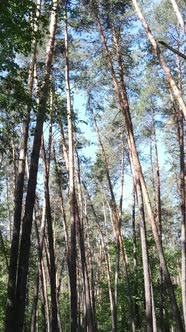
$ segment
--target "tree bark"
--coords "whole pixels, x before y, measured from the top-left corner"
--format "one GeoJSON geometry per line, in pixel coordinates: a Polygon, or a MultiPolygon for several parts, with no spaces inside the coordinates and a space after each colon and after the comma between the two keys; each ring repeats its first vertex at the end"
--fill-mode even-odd
{"type": "Polygon", "coordinates": [[[56,266],[55,261],[54,242],[53,231],[52,222],[51,209],[50,204],[49,185],[48,170],[46,160],[46,155],[44,146],[44,142],[42,139],[41,149],[43,162],[44,178],[44,188],[46,204],[46,210],[47,226],[48,242],[49,246],[50,268],[49,274],[50,278],[51,300],[52,322],[51,327],[51,331],[54,332],[59,332],[58,317],[57,299],[56,284],[56,266]]]}
{"type": "Polygon", "coordinates": [[[79,189],[79,201],[79,206],[76,198],[76,202],[77,224],[78,235],[79,239],[79,244],[81,260],[82,268],[83,282],[85,298],[85,306],[86,326],[87,332],[95,332],[95,326],[93,318],[93,314],[92,307],[90,289],[90,283],[88,270],[86,253],[85,248],[84,226],[83,219],[84,221],[83,214],[83,208],[82,193],[81,186],[80,165],[78,153],[76,150],[77,160],[78,169],[77,172],[77,181],[79,189]],[[81,209],[81,219],[80,216],[80,209],[79,207],[80,205],[81,209]]]}
{"type": "MultiPolygon", "coordinates": [[[[112,289],[111,278],[111,270],[110,266],[109,255],[107,247],[105,243],[104,236],[100,225],[99,224],[97,215],[93,205],[92,201],[85,183],[83,181],[83,185],[84,187],[90,203],[91,207],[95,220],[96,224],[98,227],[99,232],[101,239],[102,248],[104,252],[104,255],[106,264],[107,276],[108,286],[110,305],[111,314],[112,332],[115,332],[116,330],[116,320],[114,307],[115,305],[115,300],[112,289]]],[[[105,218],[105,213],[104,216],[105,218]]]]}
{"type": "Polygon", "coordinates": [[[111,56],[108,48],[103,30],[98,16],[96,16],[96,20],[97,24],[99,30],[105,53],[105,54],[112,78],[115,91],[122,111],[125,119],[126,126],[128,138],[128,144],[130,153],[131,153],[133,165],[135,172],[138,176],[140,182],[143,195],[144,201],[147,211],[149,217],[149,221],[152,228],[152,231],[156,245],[157,251],[160,261],[169,295],[170,299],[171,307],[177,326],[177,331],[183,332],[183,328],[182,321],[175,295],[172,283],[165,259],[163,249],[156,225],[155,220],[150,201],[150,199],[146,184],[142,170],[136,146],[135,141],[133,130],[133,126],[131,118],[128,100],[124,78],[123,68],[120,54],[118,46],[115,51],[118,52],[118,63],[120,74],[120,82],[117,80],[113,65],[111,56]]]}
{"type": "Polygon", "coordinates": [[[151,285],[151,281],[149,267],[149,261],[147,243],[146,226],[145,221],[145,217],[143,201],[142,192],[139,180],[137,177],[135,180],[135,184],[137,196],[138,205],[139,209],[140,221],[140,230],[141,238],[142,256],[143,266],[144,280],[145,298],[146,318],[146,328],[147,332],[151,332],[153,331],[153,327],[152,306],[152,302],[151,285]]]}
{"type": "Polygon", "coordinates": [[[33,212],[35,200],[35,195],[37,179],[38,166],[39,156],[41,144],[41,138],[43,129],[44,117],[46,109],[46,105],[48,93],[48,89],[51,70],[54,49],[55,35],[57,23],[57,12],[58,0],[53,0],[53,6],[51,14],[50,31],[50,36],[46,54],[46,58],[45,71],[43,83],[41,89],[39,100],[39,104],[34,137],[32,154],[31,159],[27,192],[25,207],[25,212],[23,220],[22,234],[20,248],[20,255],[19,259],[18,272],[16,294],[15,309],[16,307],[16,318],[14,322],[14,327],[12,331],[17,332],[22,331],[23,327],[25,308],[26,289],[28,272],[30,245],[31,232],[32,228],[33,212]]]}
{"type": "Polygon", "coordinates": [[[143,15],[140,8],[138,3],[136,0],[132,0],[132,2],[139,18],[140,19],[145,30],[148,38],[153,47],[155,53],[161,65],[171,89],[174,95],[185,118],[186,118],[186,106],[184,101],[180,90],[177,86],[173,77],[171,74],[170,70],[166,63],[160,48],[153,35],[148,24],[143,15]]]}
{"type": "Polygon", "coordinates": [[[67,262],[68,268],[69,266],[69,237],[67,225],[67,219],[64,205],[64,201],[62,189],[62,185],[61,181],[58,167],[56,159],[56,154],[54,146],[53,147],[54,165],[55,167],[56,179],[58,187],[58,192],[61,204],[61,209],[63,224],[65,239],[66,254],[67,262]]]}
{"type": "Polygon", "coordinates": [[[68,34],[68,30],[67,7],[67,1],[65,7],[65,19],[64,17],[65,25],[65,63],[65,79],[66,85],[67,107],[68,134],[68,144],[69,148],[68,155],[69,180],[70,209],[71,233],[71,246],[69,254],[70,268],[70,278],[71,300],[71,332],[76,332],[78,327],[77,320],[77,273],[76,268],[77,252],[76,243],[77,221],[76,201],[75,184],[74,159],[74,144],[73,121],[73,115],[71,101],[70,76],[69,75],[70,68],[69,61],[69,55],[68,34]]]}
{"type": "MultiPolygon", "coordinates": [[[[22,132],[20,146],[20,151],[18,167],[18,171],[16,183],[15,198],[14,216],[13,225],[13,231],[11,244],[9,269],[7,298],[6,315],[5,328],[6,332],[14,331],[15,309],[16,282],[19,247],[20,235],[21,220],[22,214],[22,205],[24,185],[25,167],[26,158],[29,127],[30,119],[31,105],[28,105],[27,110],[27,114],[23,122],[22,127],[22,132]]],[[[37,43],[35,36],[34,36],[32,44],[32,52],[30,66],[29,70],[28,85],[29,95],[31,100],[33,87],[34,77],[34,68],[36,59],[37,43]]],[[[36,15],[33,28],[35,33],[36,33],[38,29],[38,25],[37,21],[40,15],[41,0],[37,0],[37,6],[36,15]]]]}
{"type": "MultiPolygon", "coordinates": [[[[182,257],[181,262],[181,273],[182,277],[181,278],[182,298],[183,316],[185,328],[186,330],[186,179],[185,156],[185,127],[183,115],[180,109],[178,109],[171,95],[171,97],[174,113],[174,119],[176,124],[177,130],[177,136],[179,148],[179,155],[180,171],[178,183],[178,190],[180,198],[181,216],[181,253],[182,257]]],[[[183,91],[182,82],[182,70],[180,60],[181,59],[177,58],[178,76],[180,90],[183,91]]],[[[180,46],[180,37],[178,40],[178,50],[180,46]]]]}
{"type": "MultiPolygon", "coordinates": [[[[134,318],[132,301],[131,294],[130,285],[128,276],[127,263],[125,252],[123,239],[121,235],[121,209],[119,212],[116,203],[115,197],[111,180],[107,158],[104,147],[102,141],[98,125],[92,108],[90,106],[90,110],[92,118],[93,119],[97,134],[98,138],[98,140],[101,150],[103,160],[105,167],[105,171],[109,187],[111,202],[110,207],[111,205],[111,210],[114,233],[115,233],[116,248],[117,250],[116,259],[115,282],[115,299],[117,299],[117,292],[119,272],[119,263],[120,249],[121,251],[123,260],[123,266],[127,284],[128,294],[128,298],[130,310],[130,316],[131,320],[132,330],[134,330],[134,318]]],[[[114,308],[115,322],[114,327],[115,325],[115,330],[117,330],[117,302],[114,302],[114,308]]],[[[120,210],[122,207],[122,194],[120,197],[120,210]]],[[[123,177],[122,180],[122,186],[120,187],[123,187],[123,177]]]]}
{"type": "MultiPolygon", "coordinates": [[[[138,286],[138,270],[137,265],[138,267],[137,260],[137,244],[136,225],[136,190],[134,182],[134,178],[133,180],[133,189],[132,196],[133,194],[132,209],[131,213],[132,225],[132,232],[133,250],[133,270],[135,278],[133,295],[135,293],[138,298],[138,291],[139,293],[138,286]]],[[[139,307],[135,299],[134,300],[134,305],[133,303],[134,313],[134,324],[136,330],[140,329],[140,322],[139,311],[139,307]]]]}
{"type": "Polygon", "coordinates": [[[177,3],[176,0],[171,0],[172,5],[177,17],[177,19],[185,34],[186,36],[186,25],[181,14],[177,3]]]}

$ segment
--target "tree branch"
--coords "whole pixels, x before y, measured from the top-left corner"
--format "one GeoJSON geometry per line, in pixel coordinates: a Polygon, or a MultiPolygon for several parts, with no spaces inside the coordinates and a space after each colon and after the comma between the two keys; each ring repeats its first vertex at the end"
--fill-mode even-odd
{"type": "Polygon", "coordinates": [[[158,41],[158,43],[162,45],[166,48],[167,48],[174,53],[181,57],[185,60],[186,60],[186,55],[185,55],[169,45],[163,41],[158,41]]]}

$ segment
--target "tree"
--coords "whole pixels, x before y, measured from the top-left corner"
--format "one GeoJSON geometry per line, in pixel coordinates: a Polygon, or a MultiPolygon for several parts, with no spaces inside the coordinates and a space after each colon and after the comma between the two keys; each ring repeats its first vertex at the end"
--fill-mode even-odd
{"type": "MultiPolygon", "coordinates": [[[[37,176],[39,155],[41,143],[41,138],[46,105],[48,90],[50,74],[51,70],[52,58],[54,49],[55,33],[57,21],[57,10],[58,2],[54,0],[53,7],[51,16],[50,33],[50,37],[49,44],[47,49],[46,58],[46,65],[44,79],[40,94],[39,107],[37,116],[37,120],[34,139],[33,146],[30,168],[26,202],[22,229],[22,233],[20,247],[18,270],[17,275],[16,296],[13,311],[14,312],[12,326],[6,328],[11,331],[13,327],[13,329],[18,331],[22,331],[24,320],[25,305],[26,293],[26,287],[28,272],[28,268],[30,245],[30,240],[32,225],[34,202],[35,204],[35,195],[37,176]]],[[[7,317],[8,322],[9,317],[7,317]]]]}

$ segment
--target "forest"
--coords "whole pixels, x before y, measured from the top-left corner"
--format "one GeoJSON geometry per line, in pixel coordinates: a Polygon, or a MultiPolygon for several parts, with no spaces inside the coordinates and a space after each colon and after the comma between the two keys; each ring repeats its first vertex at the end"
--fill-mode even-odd
{"type": "Polygon", "coordinates": [[[186,0],[0,0],[0,7],[0,331],[4,332],[186,332],[186,170],[185,163],[186,71],[186,0]]]}

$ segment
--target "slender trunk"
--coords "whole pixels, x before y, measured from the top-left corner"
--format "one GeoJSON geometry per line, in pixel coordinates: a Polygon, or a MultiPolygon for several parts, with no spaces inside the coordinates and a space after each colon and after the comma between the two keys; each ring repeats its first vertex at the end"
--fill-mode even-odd
{"type": "MultiPolygon", "coordinates": [[[[5,173],[6,181],[6,206],[8,215],[9,231],[9,239],[10,243],[12,239],[12,225],[11,216],[10,205],[9,198],[10,200],[9,189],[9,180],[7,172],[5,173]]],[[[8,269],[8,264],[7,267],[8,269]]]]}
{"type": "Polygon", "coordinates": [[[83,215],[83,209],[82,192],[81,188],[80,169],[80,165],[78,153],[76,150],[78,168],[77,175],[77,181],[79,189],[79,201],[81,208],[81,214],[82,216],[80,220],[80,217],[79,208],[76,200],[77,225],[78,232],[77,232],[79,236],[79,243],[81,259],[82,267],[83,280],[85,296],[85,312],[87,327],[86,326],[87,332],[94,332],[95,330],[95,326],[93,318],[93,314],[92,307],[90,289],[90,284],[88,270],[87,263],[87,259],[85,251],[84,231],[84,227],[83,220],[84,220],[83,215]]]}
{"type": "Polygon", "coordinates": [[[118,304],[118,290],[119,278],[120,260],[120,245],[119,236],[119,232],[117,231],[116,249],[116,256],[115,269],[115,273],[114,290],[114,316],[116,321],[115,324],[116,328],[115,331],[117,331],[117,322],[118,312],[117,308],[118,304]]]}
{"type": "MultiPolygon", "coordinates": [[[[42,303],[43,309],[42,307],[43,317],[43,323],[44,325],[43,330],[47,332],[50,332],[50,325],[49,304],[47,290],[48,286],[47,285],[47,279],[48,279],[47,275],[44,261],[43,256],[43,250],[45,242],[45,238],[46,218],[46,200],[44,196],[43,209],[41,221],[40,228],[38,231],[38,226],[35,219],[35,229],[38,247],[38,270],[42,295],[42,303]]],[[[48,272],[49,270],[49,263],[48,265],[48,272]]],[[[48,264],[48,260],[47,258],[47,262],[48,264]]]]}
{"type": "Polygon", "coordinates": [[[155,202],[155,217],[157,226],[159,233],[160,239],[162,242],[162,232],[161,213],[161,188],[160,171],[159,164],[158,151],[157,138],[155,124],[154,114],[153,112],[152,119],[152,132],[154,139],[155,160],[155,169],[156,173],[155,176],[156,180],[155,197],[156,195],[155,202]]]}
{"type": "Polygon", "coordinates": [[[184,21],[180,11],[177,3],[176,0],[171,0],[172,5],[177,17],[177,19],[185,34],[186,34],[186,25],[184,21]]]}
{"type": "Polygon", "coordinates": [[[154,297],[154,293],[152,284],[152,280],[151,282],[151,289],[152,305],[152,314],[153,328],[153,332],[158,332],[157,325],[156,313],[155,306],[154,297]]]}
{"type": "MultiPolygon", "coordinates": [[[[181,278],[182,298],[183,316],[185,328],[186,330],[186,179],[185,156],[185,125],[183,116],[181,110],[177,108],[171,95],[174,114],[175,120],[177,127],[177,135],[179,147],[180,167],[180,174],[178,182],[178,190],[180,198],[181,212],[181,252],[182,256],[181,263],[181,278]]],[[[182,85],[182,72],[181,63],[179,58],[177,58],[178,73],[179,85],[181,92],[183,88],[182,85]]],[[[178,50],[180,46],[180,39],[178,39],[178,50]]]]}
{"type": "Polygon", "coordinates": [[[70,209],[71,231],[71,240],[70,259],[69,257],[70,265],[70,278],[71,300],[71,332],[77,332],[77,279],[76,262],[77,258],[76,237],[77,228],[76,221],[76,199],[74,177],[74,145],[73,122],[73,115],[71,101],[70,77],[69,74],[70,69],[69,60],[68,32],[67,6],[66,2],[65,9],[65,59],[66,63],[65,70],[66,92],[67,98],[67,109],[68,131],[68,138],[69,152],[68,156],[69,178],[69,183],[70,205],[70,209]]]}
{"type": "Polygon", "coordinates": [[[179,128],[180,148],[180,178],[181,198],[181,206],[182,218],[181,233],[181,237],[182,257],[182,297],[183,313],[185,328],[186,330],[186,188],[186,179],[185,170],[184,149],[184,128],[183,117],[180,124],[179,122],[180,130],[179,128]]]}
{"type": "Polygon", "coordinates": [[[108,250],[105,243],[103,234],[101,229],[100,227],[98,228],[100,233],[101,238],[102,246],[104,253],[106,265],[107,276],[109,295],[110,304],[111,316],[112,328],[112,332],[116,332],[117,330],[117,319],[115,305],[115,298],[112,290],[111,275],[111,271],[109,255],[108,250]]]}
{"type": "Polygon", "coordinates": [[[67,152],[66,141],[64,132],[62,123],[61,123],[60,119],[58,119],[58,123],[60,131],[61,141],[62,145],[63,155],[65,161],[66,167],[67,172],[69,168],[68,152],[67,154],[67,152]]]}
{"type": "Polygon", "coordinates": [[[107,277],[109,293],[110,307],[111,313],[112,331],[113,332],[117,331],[116,330],[116,326],[115,324],[116,322],[114,308],[114,298],[112,290],[111,281],[111,272],[109,258],[108,250],[105,243],[103,233],[98,221],[98,218],[92,202],[91,198],[89,194],[85,183],[83,181],[83,185],[84,187],[90,203],[91,207],[95,220],[96,223],[98,227],[99,233],[101,238],[102,248],[103,248],[106,265],[107,273],[107,277]]]}
{"type": "Polygon", "coordinates": [[[37,272],[35,284],[34,293],[33,305],[32,312],[31,321],[31,325],[30,332],[35,332],[36,330],[37,313],[37,307],[39,295],[39,269],[37,272]]]}
{"type": "MultiPolygon", "coordinates": [[[[33,302],[33,306],[31,324],[31,331],[34,332],[36,329],[36,322],[37,316],[36,318],[38,302],[39,282],[41,279],[41,287],[43,294],[43,304],[44,308],[43,309],[45,330],[47,329],[47,325],[46,323],[48,319],[49,321],[49,317],[47,317],[46,308],[48,304],[48,299],[45,298],[44,287],[44,282],[42,270],[43,258],[43,247],[45,234],[46,222],[45,222],[47,215],[48,211],[47,202],[47,198],[48,192],[47,194],[48,179],[48,175],[50,163],[51,148],[52,128],[52,118],[50,122],[49,137],[49,143],[48,154],[49,152],[48,169],[46,166],[46,158],[44,148],[44,143],[42,139],[42,154],[44,167],[44,175],[45,193],[43,206],[43,210],[40,228],[40,232],[38,231],[38,227],[37,222],[35,217],[35,229],[38,246],[38,268],[36,277],[35,292],[33,302]]],[[[38,208],[39,206],[39,202],[37,202],[38,208]]],[[[51,108],[52,110],[52,105],[51,108]]]]}
{"type": "Polygon", "coordinates": [[[82,227],[80,223],[80,221],[79,219],[77,224],[78,226],[77,228],[79,236],[79,242],[81,258],[82,270],[83,278],[83,282],[85,298],[85,316],[86,328],[87,332],[94,332],[95,330],[94,326],[92,310],[90,294],[90,285],[87,266],[86,260],[84,243],[83,232],[82,227]]]}
{"type": "Polygon", "coordinates": [[[64,205],[64,201],[62,189],[62,185],[61,180],[57,163],[56,158],[56,154],[54,146],[53,147],[54,165],[55,167],[56,179],[58,187],[58,192],[61,204],[61,209],[63,225],[65,238],[66,255],[67,259],[67,264],[69,267],[69,238],[67,226],[67,219],[64,205]]]}
{"type": "MultiPolygon", "coordinates": [[[[133,130],[133,126],[130,113],[128,99],[124,80],[124,76],[122,63],[121,59],[118,64],[121,73],[120,78],[120,82],[118,82],[116,76],[113,65],[112,60],[106,41],[102,27],[98,16],[96,19],[101,38],[105,52],[106,57],[110,71],[113,81],[113,83],[118,100],[125,119],[126,126],[128,138],[128,144],[130,152],[132,156],[132,161],[135,172],[138,176],[140,182],[142,193],[143,193],[144,201],[147,211],[149,217],[149,221],[151,225],[154,238],[156,244],[157,252],[159,256],[160,262],[164,276],[170,299],[171,307],[177,326],[177,330],[181,332],[183,331],[183,327],[181,317],[177,303],[172,283],[170,276],[165,259],[162,244],[157,229],[155,220],[150,201],[150,199],[146,184],[142,170],[141,165],[136,147],[134,135],[133,130]]],[[[119,52],[119,49],[116,50],[119,52]]]]}
{"type": "MultiPolygon", "coordinates": [[[[15,306],[16,284],[17,268],[19,247],[20,233],[22,210],[22,205],[24,185],[25,165],[27,150],[28,135],[29,129],[31,107],[29,104],[27,107],[27,115],[26,115],[22,125],[22,132],[20,146],[20,153],[19,157],[18,170],[16,182],[15,197],[14,196],[15,201],[14,214],[12,239],[11,243],[10,256],[8,283],[7,299],[6,314],[5,328],[6,332],[15,331],[15,327],[14,323],[15,317],[15,306]]],[[[34,36],[32,47],[32,53],[29,71],[28,85],[29,95],[31,100],[33,87],[34,77],[34,69],[36,58],[37,42],[34,36]]],[[[37,8],[35,21],[34,26],[34,31],[37,32],[38,25],[37,21],[40,14],[41,1],[39,0],[37,2],[37,8]]]]}
{"type": "Polygon", "coordinates": [[[15,306],[16,310],[16,318],[13,323],[13,330],[11,331],[17,332],[22,331],[23,327],[25,308],[26,289],[27,283],[28,269],[30,248],[31,232],[32,228],[33,212],[35,200],[35,194],[37,181],[37,177],[39,156],[41,144],[41,138],[43,129],[44,117],[45,115],[48,92],[49,81],[52,63],[53,54],[54,50],[55,34],[57,22],[57,12],[58,0],[53,0],[53,6],[51,15],[50,32],[49,44],[48,44],[46,56],[46,62],[44,78],[40,93],[39,104],[36,123],[31,159],[27,192],[25,207],[25,212],[23,220],[22,234],[20,248],[20,253],[18,271],[15,306]]]}
{"type": "Polygon", "coordinates": [[[41,286],[43,299],[44,309],[44,313],[43,311],[44,316],[44,320],[45,324],[47,320],[47,315],[45,311],[46,309],[46,300],[44,292],[44,284],[42,270],[42,259],[43,247],[45,231],[45,227],[46,209],[46,200],[44,199],[43,211],[42,216],[40,228],[40,232],[38,231],[38,227],[36,219],[35,220],[35,229],[38,247],[38,268],[36,277],[35,288],[33,303],[32,315],[31,324],[31,332],[35,332],[36,328],[36,317],[38,301],[39,283],[40,279],[41,281],[41,286]]]}
{"type": "Polygon", "coordinates": [[[44,323],[46,324],[46,331],[49,332],[50,332],[50,315],[49,304],[47,292],[48,288],[47,281],[47,277],[46,268],[44,264],[44,263],[43,259],[40,266],[40,276],[42,288],[42,296],[44,308],[45,315],[46,319],[44,323]]]}
{"type": "MultiPolygon", "coordinates": [[[[136,191],[134,181],[133,182],[133,192],[132,211],[131,215],[132,223],[132,232],[133,250],[133,270],[135,278],[134,279],[134,289],[133,294],[136,294],[137,298],[138,296],[138,291],[139,293],[138,286],[138,282],[137,257],[137,248],[136,229],[136,203],[135,205],[136,191]]],[[[135,299],[134,297],[134,306],[133,304],[134,310],[134,318],[135,316],[134,323],[135,327],[137,330],[141,327],[140,326],[139,307],[135,299]]]]}
{"type": "Polygon", "coordinates": [[[131,322],[132,332],[135,332],[136,328],[135,323],[135,310],[131,294],[131,289],[130,285],[129,280],[127,265],[127,257],[125,251],[124,244],[124,240],[121,234],[122,211],[123,209],[123,200],[124,180],[124,161],[125,153],[124,136],[124,132],[122,132],[121,135],[122,152],[121,155],[121,190],[120,194],[119,211],[119,226],[120,224],[119,233],[119,246],[116,247],[119,248],[120,248],[122,256],[123,266],[123,268],[128,286],[128,295],[127,293],[130,310],[130,318],[131,322]]]}
{"type": "MultiPolygon", "coordinates": [[[[117,297],[118,284],[119,270],[119,256],[120,250],[119,233],[119,226],[120,228],[119,222],[118,213],[116,205],[115,197],[111,180],[109,172],[109,168],[107,158],[104,147],[102,141],[100,133],[94,113],[92,108],[90,106],[90,111],[93,119],[96,130],[99,143],[101,150],[102,156],[105,166],[105,170],[109,187],[110,194],[111,198],[111,218],[116,239],[116,249],[117,251],[116,256],[116,260],[115,281],[115,287],[114,298],[112,297],[111,299],[111,293],[110,295],[112,318],[112,328],[113,332],[117,332],[117,301],[116,303],[117,297]]],[[[112,282],[110,281],[109,280],[109,275],[108,277],[108,283],[112,282]]]]}
{"type": "MultiPolygon", "coordinates": [[[[154,139],[155,160],[155,176],[156,180],[155,193],[155,218],[160,238],[161,244],[162,242],[162,230],[161,211],[161,189],[160,172],[159,163],[158,152],[158,148],[156,131],[154,115],[154,111],[153,110],[152,119],[152,132],[154,139]]],[[[161,265],[160,268],[160,317],[159,321],[160,321],[159,327],[160,331],[161,332],[163,328],[163,295],[164,291],[163,286],[163,275],[161,265]]]]}
{"type": "Polygon", "coordinates": [[[121,177],[120,175],[121,180],[120,191],[120,196],[119,207],[120,219],[122,219],[123,205],[123,200],[124,184],[124,163],[125,153],[124,136],[124,132],[122,132],[121,135],[121,144],[122,148],[121,157],[121,177]]]}
{"type": "Polygon", "coordinates": [[[184,136],[184,122],[183,117],[180,113],[180,118],[178,114],[177,119],[177,132],[179,145],[180,165],[180,182],[179,180],[180,186],[179,184],[180,190],[179,190],[181,205],[181,214],[182,218],[181,225],[181,242],[182,262],[181,260],[182,268],[182,280],[181,284],[182,290],[182,297],[183,315],[185,327],[186,330],[186,189],[186,185],[185,164],[185,157],[184,136]]]}
{"type": "Polygon", "coordinates": [[[90,260],[91,272],[90,283],[91,287],[90,285],[91,297],[92,306],[93,316],[93,320],[95,327],[95,332],[99,331],[97,329],[96,309],[96,304],[95,287],[94,274],[93,261],[92,257],[93,257],[91,250],[90,252],[90,260]]]}
{"type": "MultiPolygon", "coordinates": [[[[88,220],[86,208],[86,197],[85,200],[85,212],[84,219],[86,223],[87,227],[87,238],[89,253],[89,257],[90,271],[90,295],[91,299],[90,302],[92,306],[92,315],[93,323],[92,325],[94,326],[95,332],[97,332],[97,328],[96,309],[96,301],[95,288],[95,284],[94,279],[95,281],[94,274],[93,259],[93,255],[91,246],[90,241],[89,231],[88,220]]],[[[87,189],[85,185],[83,184],[84,187],[86,191],[86,195],[87,193],[87,189]]]]}
{"type": "MultiPolygon", "coordinates": [[[[120,251],[121,249],[123,266],[127,284],[128,298],[130,310],[130,314],[132,329],[134,332],[134,320],[133,307],[131,293],[129,280],[128,276],[127,261],[124,247],[124,243],[123,239],[121,235],[121,216],[122,200],[122,196],[121,194],[120,201],[120,212],[118,211],[112,184],[110,176],[109,168],[107,158],[104,147],[102,141],[98,125],[97,124],[96,118],[93,111],[90,106],[90,111],[94,122],[98,138],[99,143],[101,150],[103,159],[105,166],[105,170],[108,182],[111,199],[111,218],[113,223],[113,227],[115,235],[116,241],[117,254],[116,261],[116,268],[119,269],[119,259],[120,251]]],[[[117,310],[118,309],[114,308],[115,315],[116,323],[117,321],[117,310]]],[[[115,273],[115,277],[118,278],[119,274],[119,270],[117,271],[116,269],[115,273]]],[[[117,287],[118,281],[119,280],[115,279],[115,287],[117,287]]],[[[122,180],[122,186],[120,187],[123,187],[123,177],[122,180]]],[[[117,292],[115,292],[116,297],[117,296],[117,292]]],[[[115,308],[117,304],[115,302],[115,308]]]]}
{"type": "MultiPolygon", "coordinates": [[[[182,280],[181,284],[182,290],[182,298],[183,316],[185,328],[186,331],[186,177],[185,154],[185,122],[182,114],[180,110],[176,112],[177,132],[179,146],[180,164],[180,183],[179,181],[180,192],[181,214],[182,218],[181,225],[181,242],[182,264],[181,271],[182,276],[182,280]]],[[[180,59],[177,60],[179,81],[180,90],[182,91],[182,71],[180,59]]],[[[178,50],[180,46],[180,39],[178,39],[178,50]]],[[[185,34],[186,32],[186,25],[184,25],[185,29],[185,34]]]]}
{"type": "Polygon", "coordinates": [[[160,65],[161,65],[171,89],[174,95],[185,118],[186,118],[186,106],[184,101],[180,90],[177,86],[173,77],[171,74],[170,70],[166,63],[160,48],[153,35],[142,13],[138,3],[136,0],[132,0],[133,4],[138,16],[139,17],[146,32],[148,38],[160,63],[160,65]]]}
{"type": "Polygon", "coordinates": [[[147,332],[152,332],[153,330],[152,309],[152,302],[151,285],[151,281],[149,267],[149,260],[148,255],[147,240],[146,229],[145,218],[143,201],[142,192],[140,184],[139,179],[135,179],[135,183],[137,195],[140,219],[140,228],[141,240],[142,254],[143,268],[144,278],[145,298],[146,316],[146,320],[147,332]]]}
{"type": "Polygon", "coordinates": [[[17,173],[16,156],[16,155],[15,136],[14,138],[15,134],[15,131],[13,127],[12,147],[12,152],[13,168],[13,174],[12,178],[13,190],[13,205],[15,210],[15,205],[16,189],[16,185],[17,173]]]}
{"type": "Polygon", "coordinates": [[[49,251],[50,263],[50,269],[49,273],[50,279],[51,299],[52,315],[52,322],[51,326],[52,328],[52,332],[57,332],[59,331],[58,320],[57,297],[56,288],[56,268],[55,261],[54,240],[53,233],[52,220],[50,203],[49,186],[48,170],[46,160],[46,155],[44,146],[44,142],[42,139],[41,149],[43,162],[44,178],[44,188],[46,204],[46,213],[47,223],[49,251]]]}

